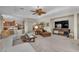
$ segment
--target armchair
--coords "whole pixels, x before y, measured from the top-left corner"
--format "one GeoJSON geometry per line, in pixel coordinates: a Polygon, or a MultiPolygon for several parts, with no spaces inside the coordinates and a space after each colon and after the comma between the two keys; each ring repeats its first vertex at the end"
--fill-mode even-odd
{"type": "Polygon", "coordinates": [[[35,40],[36,36],[32,34],[28,33],[26,34],[22,36],[21,35],[21,40],[24,42],[35,42],[35,40]]]}

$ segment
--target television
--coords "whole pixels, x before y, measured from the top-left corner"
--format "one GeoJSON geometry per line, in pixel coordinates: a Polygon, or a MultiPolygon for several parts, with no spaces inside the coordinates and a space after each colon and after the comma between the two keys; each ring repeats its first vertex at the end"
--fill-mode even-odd
{"type": "Polygon", "coordinates": [[[55,24],[55,28],[69,28],[69,21],[67,20],[63,20],[65,21],[56,21],[55,24]]]}

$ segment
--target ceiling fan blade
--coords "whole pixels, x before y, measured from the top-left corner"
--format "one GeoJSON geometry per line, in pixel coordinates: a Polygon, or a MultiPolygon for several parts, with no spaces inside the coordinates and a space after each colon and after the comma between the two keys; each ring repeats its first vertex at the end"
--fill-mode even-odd
{"type": "Polygon", "coordinates": [[[40,13],[46,14],[46,12],[42,12],[40,13]]]}

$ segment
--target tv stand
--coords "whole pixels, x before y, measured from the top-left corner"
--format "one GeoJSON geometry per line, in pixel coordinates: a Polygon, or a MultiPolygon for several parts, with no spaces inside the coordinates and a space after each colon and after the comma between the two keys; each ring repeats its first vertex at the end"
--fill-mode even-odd
{"type": "Polygon", "coordinates": [[[53,34],[61,35],[69,37],[70,29],[66,28],[60,28],[62,29],[58,28],[54,28],[53,30],[53,34]]]}

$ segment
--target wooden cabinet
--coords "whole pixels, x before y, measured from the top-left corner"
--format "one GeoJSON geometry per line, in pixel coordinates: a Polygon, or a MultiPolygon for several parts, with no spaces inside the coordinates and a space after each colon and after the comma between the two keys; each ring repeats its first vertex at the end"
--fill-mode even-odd
{"type": "Polygon", "coordinates": [[[15,26],[16,24],[16,22],[14,21],[4,21],[3,26],[15,26]]]}
{"type": "Polygon", "coordinates": [[[69,36],[70,30],[71,29],[63,28],[60,29],[56,28],[54,29],[53,30],[53,34],[64,35],[65,36],[69,36]]]}

